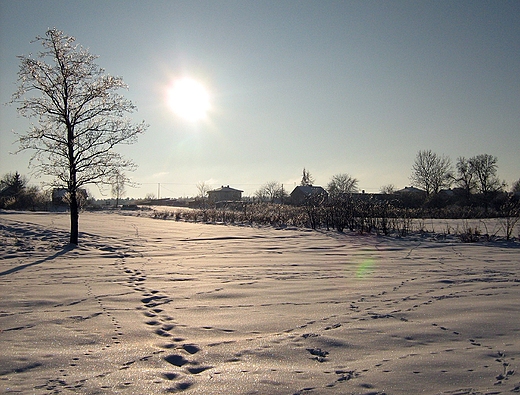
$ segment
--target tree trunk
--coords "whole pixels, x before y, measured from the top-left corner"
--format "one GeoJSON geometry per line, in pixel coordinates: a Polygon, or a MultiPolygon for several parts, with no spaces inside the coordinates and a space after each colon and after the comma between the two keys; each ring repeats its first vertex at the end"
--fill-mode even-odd
{"type": "MultiPolygon", "coordinates": [[[[68,150],[69,172],[68,190],[70,197],[70,220],[71,224],[70,237],[70,244],[78,245],[79,231],[79,209],[78,198],[77,194],[78,190],[76,175],[77,177],[76,163],[74,149],[74,142],[75,136],[73,127],[67,117],[66,127],[67,125],[67,142],[68,150]]],[[[65,100],[65,113],[68,113],[68,100],[65,100]]],[[[66,81],[65,82],[65,88],[67,88],[66,81]]]]}
{"type": "Polygon", "coordinates": [[[79,232],[79,208],[76,191],[70,193],[70,220],[71,224],[70,235],[70,243],[78,246],[79,232]]]}

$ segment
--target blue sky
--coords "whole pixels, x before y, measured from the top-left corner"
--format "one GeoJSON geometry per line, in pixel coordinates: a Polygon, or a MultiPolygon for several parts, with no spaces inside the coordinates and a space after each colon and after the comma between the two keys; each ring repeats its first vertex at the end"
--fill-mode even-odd
{"type": "MultiPolygon", "coordinates": [[[[213,187],[229,185],[251,195],[267,181],[279,181],[289,190],[299,183],[304,166],[315,177],[315,184],[325,186],[336,173],[348,173],[359,180],[359,188],[376,193],[382,185],[393,184],[398,188],[407,186],[416,152],[426,149],[449,156],[454,163],[458,157],[486,153],[498,156],[499,176],[510,184],[520,177],[520,1],[130,1],[23,1],[0,0],[0,103],[8,102],[17,85],[18,55],[38,52],[41,47],[30,41],[55,26],[100,57],[96,62],[110,74],[122,76],[130,89],[123,94],[137,105],[139,111],[131,116],[150,125],[138,143],[120,149],[140,166],[131,176],[141,186],[127,189],[127,196],[138,197],[151,193],[165,197],[196,196],[196,184],[203,181],[213,187]],[[165,89],[174,79],[184,76],[199,80],[210,91],[211,109],[206,120],[194,123],[181,120],[167,107],[165,89]]],[[[28,175],[29,153],[10,155],[16,148],[14,131],[24,132],[31,122],[18,116],[15,106],[0,106],[0,175],[14,170],[28,175]]],[[[89,190],[100,198],[96,187],[89,190]]]]}

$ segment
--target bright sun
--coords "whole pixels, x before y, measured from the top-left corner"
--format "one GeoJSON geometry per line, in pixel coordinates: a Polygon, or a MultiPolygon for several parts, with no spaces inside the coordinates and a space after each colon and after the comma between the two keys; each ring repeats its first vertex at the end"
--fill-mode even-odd
{"type": "Polygon", "coordinates": [[[176,115],[188,121],[194,122],[199,121],[205,118],[210,107],[209,93],[202,84],[195,80],[190,78],[183,78],[175,81],[168,90],[168,103],[170,107],[176,115]]]}

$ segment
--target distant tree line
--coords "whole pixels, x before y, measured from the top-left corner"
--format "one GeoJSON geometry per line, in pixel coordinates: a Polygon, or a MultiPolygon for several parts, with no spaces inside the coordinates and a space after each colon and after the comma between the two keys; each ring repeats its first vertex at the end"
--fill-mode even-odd
{"type": "MultiPolygon", "coordinates": [[[[485,211],[466,211],[450,207],[444,209],[412,208],[389,195],[377,194],[347,194],[329,198],[317,196],[299,205],[242,200],[219,206],[209,206],[200,209],[169,211],[155,210],[152,215],[156,218],[181,220],[193,222],[214,223],[245,224],[253,226],[267,225],[277,227],[293,227],[355,232],[361,234],[369,233],[404,236],[414,232],[426,232],[424,227],[425,219],[436,218],[449,218],[458,219],[481,218],[485,211]]],[[[499,211],[494,212],[507,239],[512,237],[516,225],[520,219],[520,205],[518,199],[514,200],[510,194],[510,199],[505,200],[499,211]]],[[[486,232],[482,232],[476,227],[466,226],[462,229],[456,230],[446,226],[444,236],[455,232],[464,241],[478,241],[482,237],[487,241],[495,236],[486,232]]]]}
{"type": "Polygon", "coordinates": [[[0,181],[0,209],[6,209],[29,210],[44,210],[48,209],[50,201],[50,194],[46,193],[35,186],[29,186],[26,177],[21,175],[18,172],[5,174],[0,181]]]}
{"type": "MultiPolygon", "coordinates": [[[[410,179],[413,188],[397,191],[393,184],[385,185],[380,188],[380,194],[386,195],[385,200],[399,201],[400,207],[431,209],[443,209],[453,205],[462,208],[472,208],[475,213],[483,209],[491,215],[496,214],[497,209],[507,197],[507,183],[498,178],[498,157],[487,154],[482,154],[469,158],[459,157],[454,168],[449,157],[436,154],[430,150],[418,151],[413,167],[410,179]]],[[[347,199],[350,195],[359,193],[358,180],[347,173],[341,173],[333,176],[325,189],[327,193],[327,197],[313,197],[315,205],[329,204],[347,199]]],[[[258,201],[276,203],[292,203],[289,195],[281,182],[271,181],[259,187],[254,196],[258,201]]],[[[314,179],[308,170],[304,168],[300,186],[312,186],[314,179]]],[[[511,190],[511,194],[520,194],[520,179],[513,183],[511,190]]]]}
{"type": "MultiPolygon", "coordinates": [[[[393,184],[382,186],[379,194],[359,194],[359,180],[346,173],[334,174],[324,189],[327,194],[309,197],[302,206],[332,206],[342,210],[354,200],[371,200],[386,201],[397,207],[421,210],[435,216],[447,215],[452,218],[454,212],[466,217],[496,216],[509,195],[506,191],[506,183],[498,178],[498,157],[487,154],[482,154],[469,158],[459,157],[454,168],[449,157],[438,155],[430,150],[418,151],[412,167],[410,180],[415,189],[397,191],[393,184]]],[[[0,182],[0,208],[30,209],[46,207],[50,201],[50,193],[41,191],[36,186],[28,186],[26,177],[16,172],[4,175],[0,182]]],[[[245,199],[251,202],[293,204],[288,190],[279,181],[269,181],[261,186],[252,197],[245,199]]],[[[116,206],[125,193],[126,176],[117,171],[110,181],[116,206]]],[[[210,188],[204,181],[197,184],[198,193],[197,198],[203,207],[209,207],[207,196],[210,188]]],[[[314,178],[308,170],[303,168],[300,186],[313,186],[314,178]]],[[[512,195],[520,195],[520,179],[514,182],[510,191],[512,195]]]]}
{"type": "MultiPolygon", "coordinates": [[[[464,219],[497,217],[503,219],[506,238],[510,238],[514,228],[520,217],[520,179],[514,183],[510,192],[506,192],[506,184],[497,177],[497,158],[486,153],[469,158],[459,157],[454,170],[448,157],[439,155],[429,151],[419,151],[412,167],[411,182],[414,187],[396,192],[394,185],[384,185],[378,194],[359,193],[358,180],[347,173],[334,174],[322,193],[309,195],[304,201],[296,206],[281,182],[271,181],[262,185],[256,192],[253,199],[246,199],[241,202],[231,202],[220,207],[206,206],[204,210],[175,214],[177,220],[183,217],[188,220],[197,221],[245,222],[252,224],[264,224],[333,229],[342,232],[348,230],[362,233],[371,232],[386,234],[396,232],[403,235],[410,231],[412,221],[428,218],[441,218],[464,219]]],[[[304,168],[300,186],[312,186],[314,179],[308,170],[304,168]]],[[[475,240],[475,231],[468,230],[468,240],[475,240]]]]}
{"type": "MultiPolygon", "coordinates": [[[[423,189],[426,196],[425,203],[437,205],[441,203],[438,198],[439,193],[454,186],[456,191],[463,200],[456,203],[466,205],[482,205],[486,210],[495,198],[506,190],[506,183],[498,178],[498,157],[487,154],[481,154],[470,158],[458,157],[454,170],[449,157],[438,155],[430,150],[418,151],[412,170],[411,181],[413,185],[423,189]]],[[[519,192],[520,179],[513,184],[512,193],[519,192]]]]}
{"type": "MultiPolygon", "coordinates": [[[[520,219],[520,179],[514,182],[510,192],[506,192],[506,184],[497,177],[497,157],[485,154],[469,158],[459,157],[454,169],[449,158],[428,151],[419,151],[412,167],[411,183],[415,187],[395,192],[394,185],[387,185],[381,188],[381,193],[373,194],[359,192],[357,179],[346,173],[335,174],[321,193],[310,195],[298,204],[294,204],[282,183],[271,181],[261,186],[252,198],[226,204],[217,207],[206,199],[209,188],[204,182],[198,184],[200,209],[188,212],[158,213],[158,217],[182,219],[191,221],[262,224],[331,229],[341,232],[347,230],[361,233],[374,232],[383,234],[396,233],[404,235],[410,231],[412,221],[419,219],[439,218],[465,219],[494,217],[503,219],[507,238],[511,236],[515,226],[520,219]]],[[[18,173],[9,173],[2,178],[0,208],[39,209],[46,207],[49,195],[41,192],[35,187],[28,187],[26,179],[18,173]]],[[[308,170],[304,169],[300,186],[312,186],[314,179],[308,170]]],[[[116,177],[112,191],[117,201],[123,192],[121,182],[116,177]]]]}

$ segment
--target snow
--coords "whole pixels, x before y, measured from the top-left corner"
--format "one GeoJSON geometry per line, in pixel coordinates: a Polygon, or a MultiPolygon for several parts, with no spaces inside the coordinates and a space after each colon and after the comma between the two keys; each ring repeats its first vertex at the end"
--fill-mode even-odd
{"type": "Polygon", "coordinates": [[[296,229],[281,229],[218,225],[157,220],[145,217],[102,213],[82,213],[80,220],[80,247],[68,248],[68,214],[0,212],[0,393],[86,393],[154,394],[163,393],[212,394],[492,394],[520,392],[520,379],[517,374],[520,357],[520,258],[518,242],[461,243],[456,238],[434,241],[418,237],[396,238],[296,229]]]}

